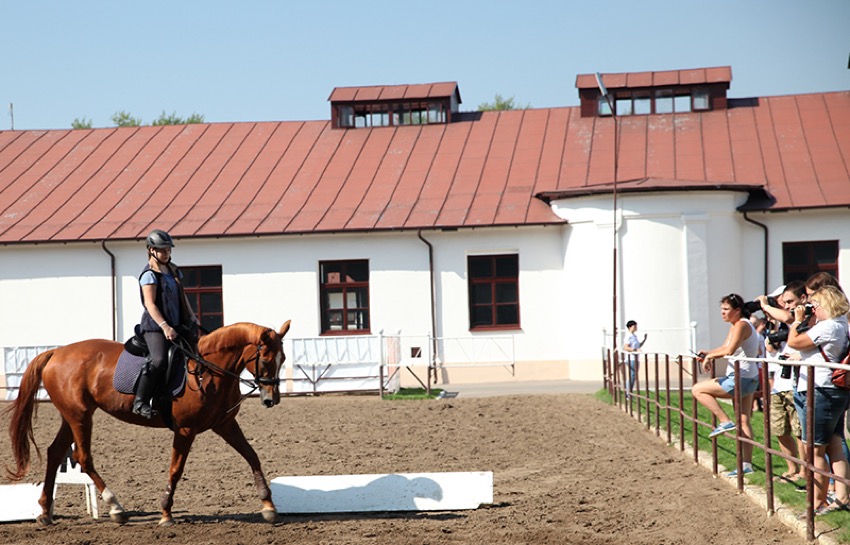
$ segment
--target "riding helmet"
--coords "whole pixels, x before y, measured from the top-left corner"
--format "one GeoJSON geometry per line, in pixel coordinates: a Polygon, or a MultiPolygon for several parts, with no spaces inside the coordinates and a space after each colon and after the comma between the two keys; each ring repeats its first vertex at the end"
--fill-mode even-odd
{"type": "Polygon", "coordinates": [[[157,248],[157,249],[169,247],[174,247],[174,243],[170,235],[163,230],[155,229],[147,236],[146,240],[148,248],[157,248]]]}

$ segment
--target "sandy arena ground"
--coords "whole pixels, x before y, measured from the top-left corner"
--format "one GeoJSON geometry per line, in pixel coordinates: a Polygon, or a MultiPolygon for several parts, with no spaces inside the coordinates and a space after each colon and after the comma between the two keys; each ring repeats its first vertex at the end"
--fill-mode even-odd
{"type": "MultiPolygon", "coordinates": [[[[111,545],[161,542],[190,545],[213,544],[394,544],[575,544],[682,545],[804,544],[803,539],[675,449],[669,447],[617,409],[580,393],[392,402],[364,396],[287,397],[276,409],[263,409],[255,398],[246,401],[238,419],[260,457],[269,480],[275,476],[457,471],[494,471],[494,503],[472,511],[285,516],[276,525],[263,522],[247,464],[218,437],[210,432],[198,437],[175,497],[176,526],[159,528],[158,500],[165,486],[170,453],[170,431],[128,426],[98,412],[95,417],[94,456],[101,474],[132,517],[129,523],[120,527],[105,518],[95,521],[86,515],[82,487],[60,484],[53,527],[43,528],[32,522],[0,524],[0,544],[111,545]]],[[[36,429],[37,442],[44,452],[58,426],[58,416],[51,404],[40,404],[36,429]]],[[[3,418],[0,463],[9,464],[7,419],[3,418]]],[[[29,480],[41,481],[43,466],[37,461],[29,480]]]]}

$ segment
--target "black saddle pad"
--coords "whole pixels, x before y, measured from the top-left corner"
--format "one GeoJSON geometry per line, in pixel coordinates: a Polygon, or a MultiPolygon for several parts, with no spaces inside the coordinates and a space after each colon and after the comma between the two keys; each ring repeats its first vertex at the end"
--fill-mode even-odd
{"type": "MultiPolygon", "coordinates": [[[[146,360],[144,357],[135,356],[124,350],[121,354],[117,363],[113,381],[114,386],[118,392],[128,394],[133,394],[136,381],[141,370],[146,360]]],[[[172,397],[178,397],[182,392],[185,387],[186,381],[186,365],[184,359],[178,368],[173,370],[169,381],[168,388],[172,393],[172,397]]]]}

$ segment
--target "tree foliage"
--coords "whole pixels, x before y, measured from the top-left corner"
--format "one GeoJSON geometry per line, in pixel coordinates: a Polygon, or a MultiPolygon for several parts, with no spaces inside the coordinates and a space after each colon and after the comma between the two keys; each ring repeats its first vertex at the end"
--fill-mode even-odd
{"type": "Polygon", "coordinates": [[[71,124],[71,128],[75,130],[80,129],[92,129],[92,123],[91,119],[86,119],[85,117],[81,119],[75,118],[71,124]]]}
{"type": "Polygon", "coordinates": [[[188,118],[184,118],[177,116],[176,111],[169,115],[166,115],[165,111],[163,110],[158,119],[154,120],[151,124],[153,126],[174,125],[204,123],[204,115],[195,113],[193,112],[188,118]]]}
{"type": "Polygon", "coordinates": [[[129,113],[122,110],[121,111],[114,113],[110,119],[114,122],[117,127],[137,127],[142,125],[141,118],[135,118],[129,113]]]}
{"type": "Polygon", "coordinates": [[[501,111],[506,110],[527,109],[531,107],[531,105],[527,104],[523,106],[516,103],[514,97],[512,96],[506,99],[501,94],[497,93],[493,102],[486,102],[479,104],[478,111],[501,111]]]}
{"type": "MultiPolygon", "coordinates": [[[[168,116],[163,109],[159,117],[150,124],[154,126],[190,124],[204,123],[204,115],[193,112],[189,117],[185,118],[180,117],[174,112],[168,116]]],[[[122,110],[114,113],[110,118],[116,127],[138,127],[143,125],[142,119],[134,117],[128,112],[122,110]]],[[[71,124],[71,129],[92,129],[92,120],[84,117],[74,119],[71,124]]]]}

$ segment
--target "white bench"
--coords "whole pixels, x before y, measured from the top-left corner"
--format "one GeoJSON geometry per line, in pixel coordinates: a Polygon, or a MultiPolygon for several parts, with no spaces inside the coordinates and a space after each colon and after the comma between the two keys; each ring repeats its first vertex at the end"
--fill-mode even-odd
{"type": "MultiPolygon", "coordinates": [[[[74,461],[72,456],[69,456],[58,469],[55,482],[56,485],[63,484],[78,484],[84,486],[87,512],[95,519],[99,518],[97,495],[97,489],[90,477],[81,471],[81,466],[74,461]]],[[[56,489],[54,486],[54,498],[56,489]]]]}

